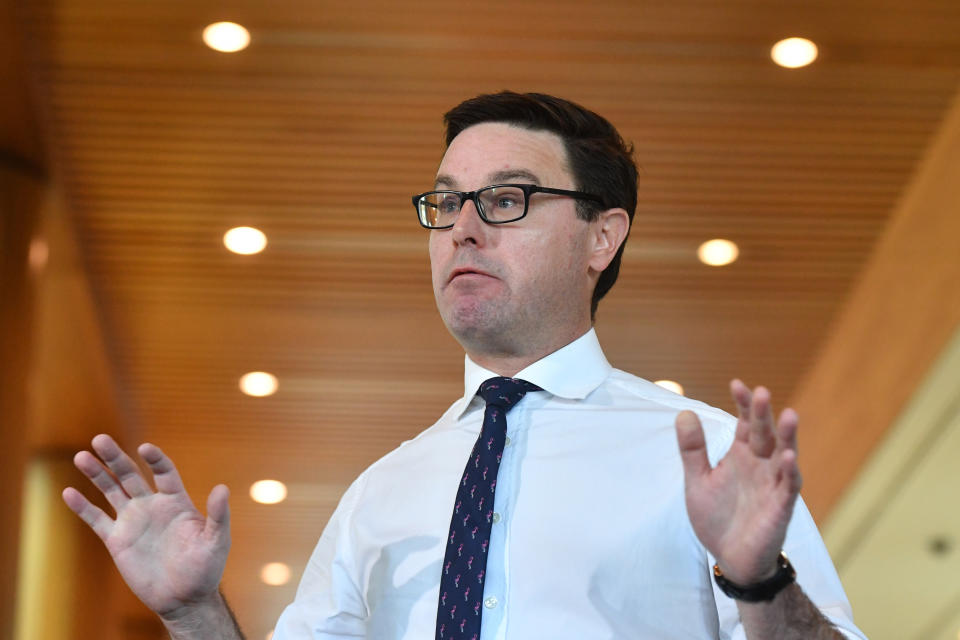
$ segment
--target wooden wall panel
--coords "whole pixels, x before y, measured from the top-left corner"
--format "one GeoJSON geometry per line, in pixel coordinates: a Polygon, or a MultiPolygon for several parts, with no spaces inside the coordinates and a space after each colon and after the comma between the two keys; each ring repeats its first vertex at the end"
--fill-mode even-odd
{"type": "Polygon", "coordinates": [[[889,428],[960,323],[960,100],[958,96],[899,202],[882,236],[816,358],[816,364],[798,387],[795,404],[809,429],[802,431],[803,457],[815,461],[807,474],[804,493],[814,512],[827,514],[857,470],[889,428]]]}
{"type": "Polygon", "coordinates": [[[0,500],[4,514],[0,521],[0,638],[12,638],[16,592],[22,477],[27,450],[28,400],[33,308],[35,288],[28,266],[29,247],[37,220],[44,187],[39,162],[41,156],[38,133],[28,89],[29,68],[20,48],[21,42],[13,0],[1,0],[0,5],[0,155],[0,440],[4,453],[0,471],[0,500]]]}

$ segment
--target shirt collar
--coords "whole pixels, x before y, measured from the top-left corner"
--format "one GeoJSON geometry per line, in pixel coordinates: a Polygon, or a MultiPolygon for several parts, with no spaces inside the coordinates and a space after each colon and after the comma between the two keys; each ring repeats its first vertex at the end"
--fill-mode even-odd
{"type": "MultiPolygon", "coordinates": [[[[584,399],[602,383],[612,371],[612,367],[606,359],[596,336],[595,330],[592,328],[584,335],[563,347],[526,367],[514,376],[537,385],[552,395],[568,399],[584,399]]],[[[473,362],[469,356],[465,356],[464,375],[464,394],[455,413],[456,418],[461,417],[476,394],[479,386],[483,381],[499,375],[473,362]]]]}

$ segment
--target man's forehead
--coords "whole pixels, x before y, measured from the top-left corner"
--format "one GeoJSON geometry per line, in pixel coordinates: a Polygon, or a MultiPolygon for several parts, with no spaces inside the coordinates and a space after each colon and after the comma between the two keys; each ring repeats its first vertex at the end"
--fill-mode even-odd
{"type": "MultiPolygon", "coordinates": [[[[486,174],[485,178],[488,184],[517,183],[528,184],[543,185],[542,180],[536,172],[525,168],[518,167],[499,170],[486,174]]],[[[459,188],[460,184],[456,176],[442,173],[437,175],[435,182],[435,186],[440,187],[459,188]]]]}
{"type": "Polygon", "coordinates": [[[533,130],[505,123],[490,122],[475,125],[464,130],[451,142],[442,160],[435,180],[436,184],[452,188],[464,188],[467,183],[474,185],[516,182],[542,185],[570,176],[564,144],[559,136],[549,131],[533,130]]]}

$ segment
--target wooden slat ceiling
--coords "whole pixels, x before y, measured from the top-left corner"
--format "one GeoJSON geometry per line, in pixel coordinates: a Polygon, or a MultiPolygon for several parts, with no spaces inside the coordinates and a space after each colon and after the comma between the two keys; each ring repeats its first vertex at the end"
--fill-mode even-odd
{"type": "Polygon", "coordinates": [[[131,442],[152,439],[176,457],[198,500],[218,481],[234,487],[234,547],[226,588],[254,639],[265,634],[294,587],[265,588],[254,577],[263,562],[286,561],[297,575],[344,486],[369,463],[430,424],[461,390],[461,350],[446,333],[432,305],[425,233],[417,224],[408,197],[429,187],[442,151],[440,116],[467,96],[506,88],[562,94],[608,116],[635,145],[642,169],[639,206],[620,282],[600,308],[597,328],[614,364],[652,379],[676,378],[692,396],[726,407],[726,380],[733,375],[770,386],[778,399],[790,398],[960,82],[960,4],[956,0],[776,2],[742,0],[451,2],[273,2],[32,0],[21,8],[51,154],[70,207],[106,332],[131,442]],[[818,41],[822,57],[809,68],[792,71],[773,66],[767,53],[774,40],[800,34],[818,41]],[[208,50],[199,40],[203,25],[225,19],[241,22],[253,32],[251,48],[232,56],[208,50]],[[224,251],[220,236],[237,224],[257,226],[271,242],[262,255],[241,258],[224,251]],[[738,241],[742,259],[722,270],[703,267],[694,257],[697,244],[715,236],[738,241]],[[265,476],[291,483],[291,499],[276,508],[253,505],[244,496],[246,485],[265,476]],[[251,369],[277,374],[281,391],[268,399],[241,397],[236,380],[251,369]]]}

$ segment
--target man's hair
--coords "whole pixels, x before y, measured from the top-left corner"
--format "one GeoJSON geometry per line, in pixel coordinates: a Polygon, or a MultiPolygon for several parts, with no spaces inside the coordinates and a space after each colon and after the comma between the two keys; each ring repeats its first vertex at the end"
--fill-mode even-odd
{"type": "MultiPolygon", "coordinates": [[[[544,94],[504,92],[481,95],[463,102],[445,114],[445,142],[448,147],[456,136],[472,125],[492,122],[503,123],[531,130],[552,132],[562,139],[576,188],[599,197],[604,205],[586,200],[577,200],[576,210],[580,219],[594,221],[602,210],[619,207],[625,209],[632,224],[637,200],[637,170],[632,156],[633,146],[625,142],[613,125],[601,116],[573,102],[544,94]]],[[[617,280],[626,238],[608,267],[601,273],[592,296],[590,317],[594,316],[599,302],[617,280]]]]}

